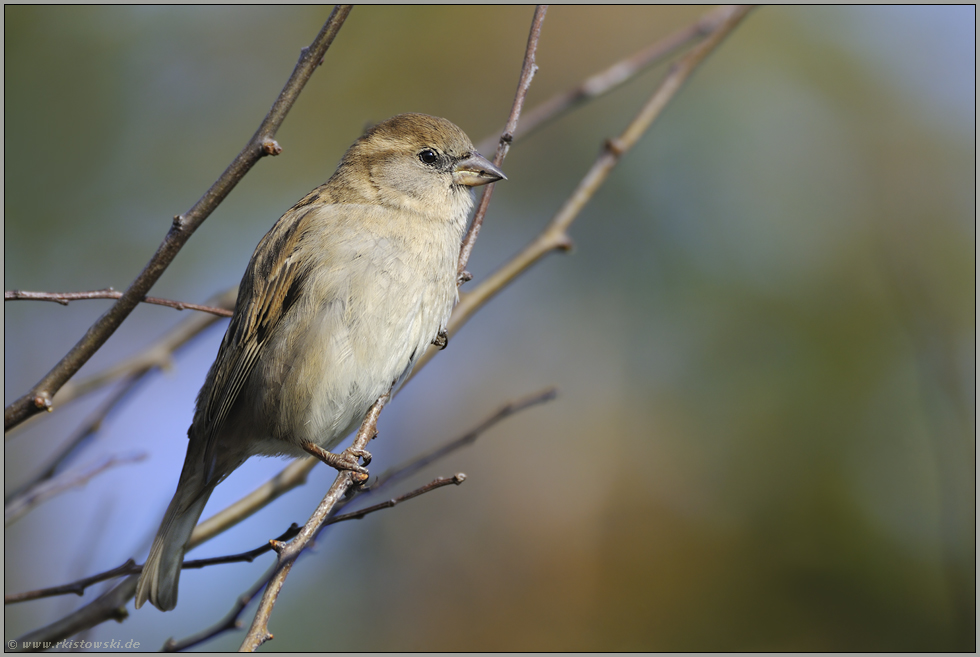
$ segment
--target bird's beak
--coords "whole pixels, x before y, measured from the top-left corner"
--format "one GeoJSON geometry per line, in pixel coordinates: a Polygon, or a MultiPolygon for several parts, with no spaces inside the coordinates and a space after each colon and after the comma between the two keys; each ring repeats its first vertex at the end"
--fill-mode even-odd
{"type": "Polygon", "coordinates": [[[467,157],[457,163],[453,170],[453,183],[473,187],[494,182],[501,179],[507,179],[503,172],[480,154],[474,151],[467,157]]]}

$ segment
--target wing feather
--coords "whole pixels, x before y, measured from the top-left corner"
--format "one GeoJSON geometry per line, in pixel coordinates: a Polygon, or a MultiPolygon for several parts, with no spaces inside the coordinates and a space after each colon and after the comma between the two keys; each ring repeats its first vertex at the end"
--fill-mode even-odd
{"type": "Polygon", "coordinates": [[[206,470],[205,480],[210,481],[215,472],[217,436],[244,387],[273,331],[298,298],[305,272],[300,269],[294,256],[309,216],[315,207],[299,204],[284,215],[258,244],[241,282],[236,309],[208,378],[210,382],[202,415],[195,422],[203,421],[204,455],[206,470]]]}

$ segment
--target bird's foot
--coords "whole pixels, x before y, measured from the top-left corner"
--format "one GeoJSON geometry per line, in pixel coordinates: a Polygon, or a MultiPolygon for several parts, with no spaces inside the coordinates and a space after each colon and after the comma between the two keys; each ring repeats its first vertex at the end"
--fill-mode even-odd
{"type": "Polygon", "coordinates": [[[444,330],[440,330],[436,337],[431,344],[439,348],[440,350],[445,349],[448,344],[448,333],[444,330]]]}
{"type": "Polygon", "coordinates": [[[362,483],[367,481],[369,474],[367,469],[358,463],[359,459],[363,461],[365,467],[371,462],[372,456],[368,451],[359,449],[349,448],[338,454],[332,453],[311,442],[306,442],[301,446],[305,451],[338,471],[351,471],[355,482],[362,483]]]}

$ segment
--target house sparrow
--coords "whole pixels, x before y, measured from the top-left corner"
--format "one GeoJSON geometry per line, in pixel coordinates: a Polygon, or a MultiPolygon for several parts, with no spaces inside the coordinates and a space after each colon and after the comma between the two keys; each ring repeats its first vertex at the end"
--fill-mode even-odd
{"type": "MultiPolygon", "coordinates": [[[[501,171],[477,152],[465,132],[447,120],[420,114],[400,114],[373,127],[350,147],[332,177],[288,210],[258,244],[241,281],[234,314],[197,400],[187,453],[177,488],[160,526],[138,583],[136,608],[148,601],[163,611],[175,608],[180,571],[187,542],[215,486],[252,455],[295,457],[330,449],[358,427],[372,403],[404,380],[429,344],[441,340],[457,297],[456,272],[461,239],[472,204],[471,188],[505,178],[501,171]]],[[[348,469],[361,470],[354,458],[348,469]]]]}

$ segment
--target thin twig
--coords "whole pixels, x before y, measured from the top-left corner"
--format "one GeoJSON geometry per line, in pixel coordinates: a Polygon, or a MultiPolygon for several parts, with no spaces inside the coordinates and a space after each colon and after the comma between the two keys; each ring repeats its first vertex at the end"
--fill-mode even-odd
{"type": "Polygon", "coordinates": [[[39,484],[21,494],[4,505],[5,519],[5,525],[8,525],[41,503],[70,489],[82,486],[99,474],[115,466],[137,462],[145,459],[146,454],[140,453],[126,456],[109,456],[76,472],[67,472],[56,478],[39,484]]]}
{"type": "MultiPolygon", "coordinates": [[[[4,605],[13,604],[32,600],[69,594],[83,595],[85,589],[94,584],[121,576],[141,574],[144,565],[129,559],[124,564],[112,569],[62,585],[12,594],[4,594],[4,605]]],[[[214,565],[233,563],[251,563],[256,558],[273,550],[271,545],[267,543],[259,547],[242,553],[210,558],[184,561],[181,570],[199,569],[214,565]]],[[[294,522],[281,536],[277,537],[277,541],[289,540],[299,532],[300,527],[294,522]]]]}
{"type": "Polygon", "coordinates": [[[65,584],[57,586],[4,595],[4,605],[13,604],[49,597],[53,597],[70,594],[83,595],[85,590],[90,586],[97,583],[125,575],[140,574],[143,565],[137,564],[134,560],[130,559],[123,564],[115,568],[65,584]]]}
{"type": "MultiPolygon", "coordinates": [[[[571,195],[543,231],[519,253],[468,294],[460,292],[460,301],[455,307],[447,328],[447,333],[450,338],[471,318],[474,313],[527,269],[553,251],[570,249],[573,244],[566,230],[607,178],[622,156],[633,147],[697,67],[721,42],[753,7],[741,5],[727,7],[727,17],[719,23],[717,29],[678,61],[671,66],[666,76],[637,115],[620,136],[606,141],[603,150],[571,195]]],[[[414,372],[418,372],[434,355],[435,350],[429,349],[417,363],[414,372]]]]}
{"type": "MultiPolygon", "coordinates": [[[[504,130],[500,136],[494,160],[496,166],[501,166],[509,150],[530,84],[538,68],[535,62],[535,57],[542,25],[547,11],[548,5],[538,5],[535,9],[515,98],[504,130]]],[[[464,272],[483,222],[495,185],[490,182],[485,188],[469,229],[463,240],[460,252],[458,267],[458,284],[468,280],[464,272]]]]}
{"type": "Polygon", "coordinates": [[[244,148],[198,202],[185,214],[174,217],[170,230],[152,258],[116,303],[93,324],[73,348],[27,393],[5,408],[5,431],[43,410],[50,410],[56,393],[89,359],[102,346],[146,295],[194,232],[254,165],[265,155],[276,154],[282,150],[273,138],[284,118],[327,50],[350,11],[350,6],[337,6],[311,45],[303,50],[291,76],[258,129],[244,148]]]}
{"type": "MultiPolygon", "coordinates": [[[[682,28],[593,75],[571,89],[557,94],[524,113],[520,124],[513,134],[513,141],[521,139],[572,109],[612,91],[651,66],[697,39],[713,32],[729,16],[730,8],[721,6],[704,15],[696,23],[682,28]]],[[[497,140],[495,135],[480,142],[479,149],[490,149],[497,140]]]]}
{"type": "Polygon", "coordinates": [[[461,436],[429,452],[414,458],[381,474],[371,485],[362,489],[362,494],[369,494],[389,484],[405,479],[433,463],[464,447],[471,445],[484,433],[503,420],[535,405],[542,404],[555,399],[557,395],[557,388],[549,387],[516,400],[508,402],[473,428],[461,436]]]}
{"type": "Polygon", "coordinates": [[[240,629],[242,625],[240,619],[241,615],[256,595],[263,591],[275,570],[274,564],[267,571],[250,589],[237,598],[231,610],[218,622],[210,627],[179,641],[170,638],[166,641],[161,649],[162,652],[176,652],[186,650],[228,631],[240,629]]]}
{"type": "Polygon", "coordinates": [[[382,510],[392,508],[401,503],[437,489],[450,485],[459,485],[467,479],[465,473],[458,473],[450,477],[439,477],[425,485],[407,493],[377,504],[349,513],[334,516],[324,523],[324,526],[350,520],[361,519],[367,515],[382,510]]]}
{"type": "MultiPolygon", "coordinates": [[[[14,300],[31,300],[52,301],[67,306],[71,300],[100,299],[118,299],[122,297],[123,293],[110,287],[102,290],[79,292],[57,293],[14,290],[4,292],[4,302],[14,300]]],[[[232,312],[226,309],[148,296],[144,296],[140,301],[144,303],[164,306],[180,310],[190,309],[209,313],[224,317],[232,317],[232,312]]]]}
{"type": "MultiPolygon", "coordinates": [[[[38,589],[12,594],[4,594],[4,605],[13,604],[44,598],[71,594],[82,595],[89,586],[104,581],[127,575],[137,575],[142,572],[143,566],[130,559],[123,564],[115,568],[62,585],[38,589]]],[[[409,492],[381,503],[346,514],[336,515],[324,522],[323,527],[345,521],[360,519],[372,513],[393,507],[401,503],[442,487],[452,484],[459,485],[466,479],[465,473],[459,473],[450,478],[440,477],[409,492]]],[[[200,569],[215,565],[234,563],[252,563],[256,558],[274,550],[271,541],[245,552],[223,556],[183,561],[181,570],[200,569]]],[[[273,541],[280,542],[290,540],[298,534],[301,528],[294,522],[285,532],[273,541]]]]}
{"type": "MultiPolygon", "coordinates": [[[[265,590],[250,628],[241,646],[240,651],[252,652],[274,636],[268,630],[268,622],[279,593],[296,559],[314,537],[337,503],[355,482],[352,470],[339,471],[335,480],[319,505],[298,535],[287,543],[272,542],[273,547],[279,556],[274,573],[265,590]]],[[[349,451],[353,452],[365,450],[368,443],[377,433],[377,422],[381,411],[390,397],[387,392],[369,409],[349,451]]]]}

